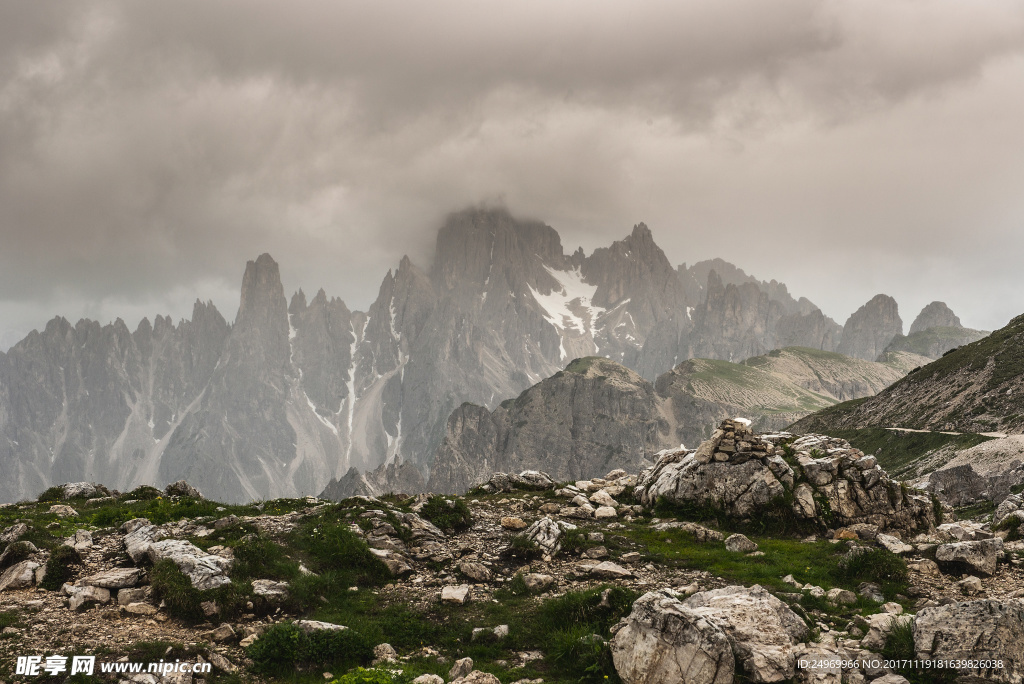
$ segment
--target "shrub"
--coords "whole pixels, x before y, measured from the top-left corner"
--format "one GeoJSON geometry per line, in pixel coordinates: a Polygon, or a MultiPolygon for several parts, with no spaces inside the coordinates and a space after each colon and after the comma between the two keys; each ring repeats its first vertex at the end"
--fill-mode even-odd
{"type": "Polygon", "coordinates": [[[353,630],[304,632],[291,623],[280,623],[273,626],[246,650],[254,665],[254,670],[259,673],[273,675],[283,675],[293,670],[296,666],[337,667],[345,668],[367,663],[373,656],[373,647],[367,639],[353,630]]]}
{"type": "Polygon", "coordinates": [[[552,635],[549,653],[552,661],[559,670],[568,671],[580,676],[579,682],[586,684],[591,683],[620,682],[615,669],[607,643],[600,635],[594,634],[588,626],[584,625],[556,632],[552,635]]]}
{"type": "Polygon", "coordinates": [[[48,502],[61,500],[63,493],[63,486],[51,486],[42,492],[37,498],[37,502],[48,502]]]}
{"type": "Polygon", "coordinates": [[[46,564],[45,576],[40,586],[48,590],[58,590],[67,582],[74,578],[75,572],[73,566],[79,565],[83,562],[77,551],[70,546],[60,545],[53,549],[46,564]]]}
{"type": "Polygon", "coordinates": [[[278,580],[292,580],[298,575],[298,563],[287,558],[283,546],[269,539],[256,536],[245,538],[241,543],[234,547],[234,556],[235,560],[232,570],[232,577],[244,579],[264,578],[278,580]]]}
{"type": "Polygon", "coordinates": [[[147,501],[154,500],[163,496],[163,492],[156,488],[148,485],[141,485],[123,496],[124,499],[130,500],[147,501]]]}
{"type": "Polygon", "coordinates": [[[883,548],[866,549],[859,546],[860,551],[853,550],[838,561],[835,572],[837,580],[853,584],[864,582],[873,582],[879,584],[886,595],[890,596],[906,590],[909,579],[906,563],[901,557],[883,548]]]}
{"type": "Polygon", "coordinates": [[[542,556],[541,548],[532,540],[525,536],[521,535],[512,535],[507,538],[507,545],[503,552],[506,557],[516,558],[524,560],[529,560],[539,558],[542,556]]]}
{"type": "Polygon", "coordinates": [[[359,667],[354,671],[333,680],[330,684],[404,684],[410,681],[410,677],[401,673],[397,674],[389,669],[366,669],[359,667]]]}
{"type": "Polygon", "coordinates": [[[290,537],[291,545],[309,555],[312,570],[321,573],[331,571],[338,574],[339,578],[352,584],[380,584],[390,580],[391,574],[387,567],[381,560],[371,553],[367,544],[348,529],[344,524],[327,522],[321,519],[309,521],[292,533],[290,537]]]}
{"type": "Polygon", "coordinates": [[[204,615],[200,604],[204,601],[199,590],[194,587],[188,577],[184,575],[175,563],[168,559],[162,559],[155,564],[150,573],[150,577],[155,600],[165,602],[168,613],[173,617],[188,621],[198,621],[203,619],[204,615]]]}
{"type": "Polygon", "coordinates": [[[421,515],[442,530],[459,532],[464,531],[472,527],[473,521],[472,515],[466,503],[460,498],[448,498],[441,496],[433,496],[428,499],[421,511],[421,515]]]}

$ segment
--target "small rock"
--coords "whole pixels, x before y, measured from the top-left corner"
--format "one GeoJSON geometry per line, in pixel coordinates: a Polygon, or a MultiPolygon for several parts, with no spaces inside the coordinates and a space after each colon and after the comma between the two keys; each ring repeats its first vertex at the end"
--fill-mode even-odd
{"type": "Polygon", "coordinates": [[[49,512],[55,514],[59,517],[63,518],[72,517],[77,517],[78,515],[77,511],[70,506],[62,504],[56,504],[50,507],[49,512]]]}
{"type": "Polygon", "coordinates": [[[109,570],[103,571],[79,581],[83,585],[90,585],[110,589],[118,589],[131,588],[137,586],[145,577],[145,571],[140,568],[117,568],[109,570]]]}
{"type": "Polygon", "coordinates": [[[279,582],[263,579],[258,580],[253,580],[251,584],[255,595],[263,597],[272,602],[280,601],[287,597],[289,586],[287,582],[279,582]]]}
{"type": "Polygon", "coordinates": [[[876,541],[885,549],[895,554],[904,554],[914,552],[914,546],[905,543],[895,537],[885,534],[879,533],[876,537],[876,541]]]}
{"type": "Polygon", "coordinates": [[[223,656],[211,650],[208,655],[209,662],[218,669],[229,674],[232,674],[238,671],[238,667],[236,666],[223,656]]]}
{"type": "Polygon", "coordinates": [[[867,582],[863,582],[858,586],[857,593],[860,595],[879,603],[882,603],[886,600],[878,584],[867,582]]]}
{"type": "Polygon", "coordinates": [[[436,674],[423,674],[412,680],[412,684],[445,684],[444,679],[436,674]]]}
{"type": "Polygon", "coordinates": [[[474,664],[472,659],[467,657],[457,660],[449,672],[449,679],[455,679],[463,677],[469,674],[473,669],[474,664]]]}
{"type": "Polygon", "coordinates": [[[225,643],[234,640],[236,637],[236,633],[229,623],[224,623],[210,633],[210,638],[217,643],[225,643]]]}
{"type": "Polygon", "coordinates": [[[462,605],[468,602],[470,591],[469,585],[463,584],[464,585],[442,587],[441,598],[442,603],[449,603],[458,605],[462,605]]]}
{"type": "Polygon", "coordinates": [[[887,602],[882,605],[882,611],[889,614],[894,615],[901,615],[904,611],[903,606],[896,602],[887,602]]]}
{"type": "Polygon", "coordinates": [[[219,607],[215,601],[206,601],[199,604],[204,614],[207,618],[211,618],[219,614],[219,607]]]}
{"type": "Polygon", "coordinates": [[[519,517],[501,517],[500,524],[504,529],[517,531],[522,530],[528,527],[528,524],[519,517]]]}
{"type": "Polygon", "coordinates": [[[607,548],[603,546],[597,546],[585,550],[583,554],[585,558],[596,559],[607,558],[609,555],[607,548]]]}
{"type": "Polygon", "coordinates": [[[376,645],[373,650],[374,656],[374,664],[385,663],[390,663],[397,662],[398,658],[398,653],[390,644],[386,643],[376,645]]]}
{"type": "Polygon", "coordinates": [[[165,494],[169,496],[184,496],[199,499],[203,498],[199,490],[184,480],[181,480],[170,484],[165,489],[165,494]]]}
{"type": "Polygon", "coordinates": [[[130,614],[144,616],[150,616],[158,613],[157,608],[147,603],[135,602],[137,603],[131,603],[124,607],[125,611],[130,614]]]}
{"type": "Polygon", "coordinates": [[[962,593],[968,596],[973,596],[983,591],[983,585],[981,579],[975,576],[968,576],[961,580],[957,583],[962,593]]]}
{"type": "Polygon", "coordinates": [[[489,582],[493,579],[493,572],[486,566],[477,562],[466,561],[459,564],[458,569],[462,574],[476,582],[484,583],[489,582]]]}
{"type": "Polygon", "coordinates": [[[122,589],[117,592],[117,603],[122,606],[126,606],[132,603],[148,601],[151,595],[152,590],[149,586],[138,588],[126,588],[122,589]]]}
{"type": "Polygon", "coordinates": [[[294,625],[306,633],[311,633],[319,631],[340,631],[348,629],[346,626],[314,620],[296,620],[294,625]]]}
{"type": "Polygon", "coordinates": [[[599,519],[609,519],[617,517],[616,509],[610,506],[601,506],[596,509],[593,514],[594,518],[599,519]]]}
{"type": "Polygon", "coordinates": [[[615,579],[633,577],[633,573],[617,564],[610,561],[605,561],[589,569],[591,574],[598,577],[615,579]]]}
{"type": "Polygon", "coordinates": [[[727,550],[734,552],[748,553],[758,550],[758,545],[743,534],[736,533],[731,535],[725,539],[725,546],[727,550]]]}
{"type": "Polygon", "coordinates": [[[465,676],[453,680],[451,684],[502,684],[495,675],[476,670],[474,670],[465,676]]]}
{"type": "Polygon", "coordinates": [[[531,591],[543,591],[552,585],[555,579],[550,575],[539,573],[527,573],[523,578],[527,588],[531,591]]]}
{"type": "Polygon", "coordinates": [[[857,599],[854,592],[844,589],[838,588],[834,588],[826,592],[826,597],[832,604],[839,605],[852,605],[856,603],[857,599]]]}

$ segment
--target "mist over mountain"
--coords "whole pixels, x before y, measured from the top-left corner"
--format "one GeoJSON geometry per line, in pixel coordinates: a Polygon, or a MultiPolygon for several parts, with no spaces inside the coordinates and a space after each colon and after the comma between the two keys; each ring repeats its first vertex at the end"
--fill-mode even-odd
{"type": "MultiPolygon", "coordinates": [[[[430,478],[453,411],[468,401],[489,411],[582,357],[607,357],[651,381],[688,358],[738,361],[791,345],[874,360],[902,330],[894,300],[880,296],[871,301],[842,328],[805,298],[793,299],[784,283],[759,281],[723,260],[673,268],[646,225],[638,223],[625,237],[586,256],[582,249],[567,254],[556,231],[542,222],[517,219],[503,209],[476,209],[451,214],[437,233],[435,261],[425,270],[406,257],[382,279],[376,299],[365,312],[355,311],[320,289],[310,300],[301,290],[286,299],[278,265],[268,253],[246,264],[239,307],[231,325],[211,303],[196,303],[191,319],[176,324],[161,315],[130,332],[120,319],[105,327],[86,319],[73,326],[59,316],[0,356],[0,465],[8,475],[0,484],[0,499],[11,500],[37,493],[53,482],[95,480],[123,489],[142,483],[163,484],[184,478],[213,488],[227,501],[317,493],[346,477],[353,486],[367,486],[363,476],[391,464],[411,465],[423,480],[430,478]]],[[[406,467],[403,481],[418,480],[406,467]]]]}

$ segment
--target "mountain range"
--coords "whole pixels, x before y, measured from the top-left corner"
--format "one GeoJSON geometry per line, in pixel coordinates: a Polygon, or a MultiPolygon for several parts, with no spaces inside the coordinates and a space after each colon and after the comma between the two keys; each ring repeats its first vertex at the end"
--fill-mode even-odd
{"type": "MultiPolygon", "coordinates": [[[[517,219],[504,210],[471,209],[451,215],[438,232],[433,264],[421,268],[406,257],[383,278],[377,297],[366,312],[354,311],[322,290],[309,299],[301,290],[286,299],[277,264],[267,253],[245,265],[239,307],[232,324],[210,303],[197,302],[190,320],[144,319],[133,332],[120,320],[104,326],[85,319],[74,325],[59,316],[0,355],[0,466],[7,477],[0,481],[0,500],[9,501],[36,493],[55,482],[96,480],[121,489],[186,479],[229,501],[312,494],[352,477],[414,482],[431,478],[436,455],[448,433],[451,414],[468,401],[489,411],[565,368],[573,359],[596,356],[613,360],[650,382],[691,357],[737,362],[788,346],[841,354],[871,362],[888,354],[935,353],[942,345],[901,345],[902,325],[892,298],[876,296],[841,327],[805,298],[794,299],[782,283],[759,281],[721,259],[674,268],[643,223],[621,240],[586,255],[581,248],[566,255],[557,231],[541,222],[517,219]]],[[[957,319],[944,316],[943,305],[928,315],[944,328],[969,337],[957,319]]],[[[934,330],[912,328],[907,340],[934,330]]]]}

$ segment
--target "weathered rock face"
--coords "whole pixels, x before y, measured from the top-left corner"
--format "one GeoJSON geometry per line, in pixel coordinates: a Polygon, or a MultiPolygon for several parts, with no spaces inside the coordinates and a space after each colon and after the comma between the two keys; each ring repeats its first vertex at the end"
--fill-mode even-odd
{"type": "Polygon", "coordinates": [[[981,600],[943,605],[925,608],[918,612],[914,626],[914,640],[917,657],[926,660],[1002,661],[1002,668],[958,669],[961,681],[1018,683],[1024,680],[1024,663],[1020,656],[1024,651],[1024,599],[1010,600],[981,600]]]}
{"type": "Polygon", "coordinates": [[[960,320],[944,302],[938,301],[933,301],[922,309],[911,325],[909,331],[909,335],[937,327],[958,328],[962,327],[960,320]]]}
{"type": "Polygon", "coordinates": [[[795,647],[806,637],[808,630],[802,619],[793,612],[787,605],[758,585],[749,588],[734,586],[695,594],[685,600],[683,605],[718,626],[727,635],[733,651],[748,678],[755,682],[776,682],[791,679],[795,672],[795,647]]]}
{"type": "Polygon", "coordinates": [[[354,466],[340,479],[332,479],[319,497],[337,502],[353,496],[378,496],[391,493],[418,493],[425,490],[426,484],[419,468],[410,462],[393,462],[378,466],[375,470],[362,473],[354,466]]]}
{"type": "Polygon", "coordinates": [[[848,356],[869,360],[874,360],[883,352],[896,335],[902,334],[903,328],[896,301],[888,295],[879,294],[852,314],[845,324],[837,351],[848,356]]]}
{"type": "Polygon", "coordinates": [[[644,504],[652,504],[663,498],[671,502],[713,506],[738,519],[749,519],[770,502],[789,492],[793,495],[793,510],[796,516],[830,527],[867,523],[882,529],[913,530],[928,529],[934,525],[931,503],[926,497],[911,494],[889,478],[872,457],[867,456],[844,441],[819,435],[806,435],[792,442],[796,468],[781,457],[780,443],[788,437],[782,435],[760,436],[751,433],[743,422],[724,421],[712,437],[695,451],[679,450],[663,453],[655,466],[642,472],[638,479],[636,493],[644,504]]]}
{"type": "Polygon", "coordinates": [[[428,487],[432,491],[460,493],[497,471],[544,470],[552,479],[563,481],[597,477],[616,467],[636,470],[648,464],[661,445],[658,429],[656,397],[652,386],[635,373],[618,364],[604,359],[590,357],[574,361],[565,371],[543,381],[492,412],[483,407],[465,404],[451,416],[445,438],[438,450],[428,487]]]}
{"type": "Polygon", "coordinates": [[[631,614],[618,625],[610,646],[616,671],[626,684],[658,684],[664,682],[689,682],[693,684],[731,684],[735,673],[734,655],[727,636],[716,624],[683,604],[672,591],[648,592],[634,603],[631,614]]]}

